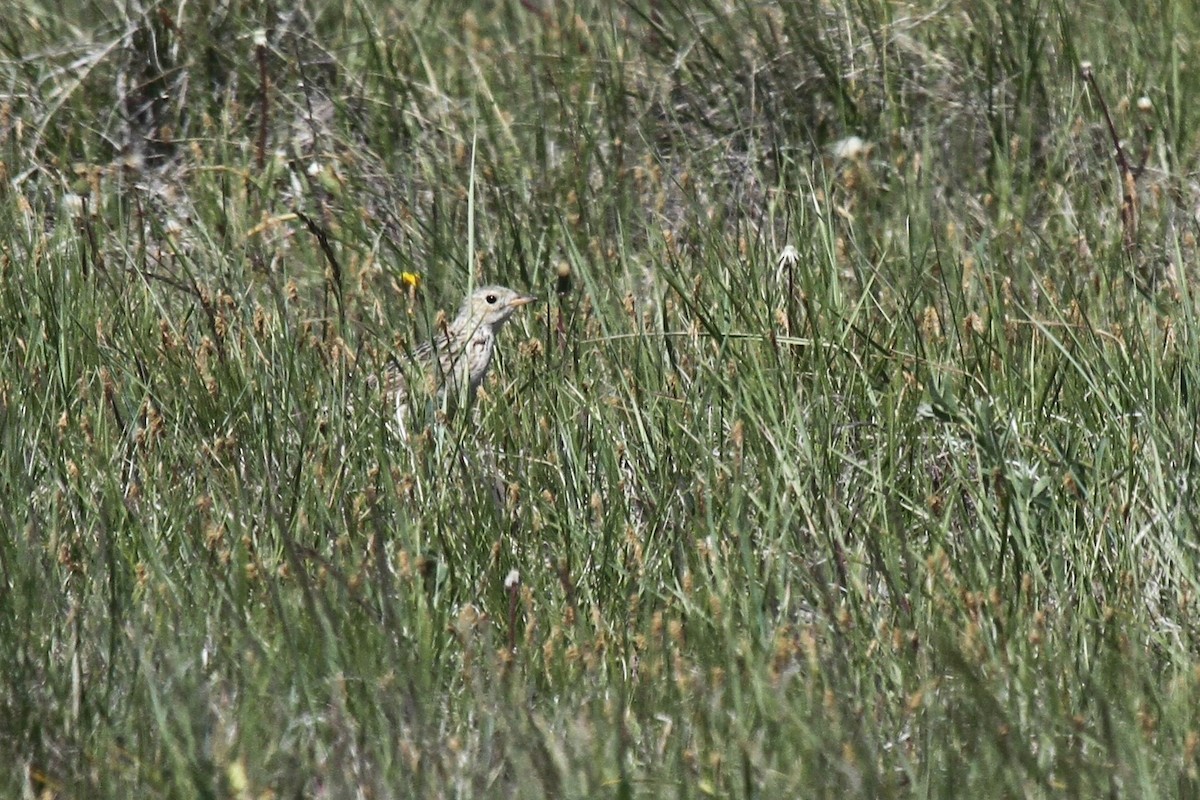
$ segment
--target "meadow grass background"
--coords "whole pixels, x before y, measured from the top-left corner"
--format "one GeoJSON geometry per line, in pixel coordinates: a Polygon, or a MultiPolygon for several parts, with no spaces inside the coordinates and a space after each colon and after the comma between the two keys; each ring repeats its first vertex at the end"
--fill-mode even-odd
{"type": "Polygon", "coordinates": [[[0,34],[0,756],[4,797],[873,797],[1197,797],[1200,737],[1196,257],[1200,7],[1184,0],[688,2],[300,3],[17,3],[0,34]],[[407,447],[390,432],[372,377],[484,280],[543,297],[504,331],[501,357],[474,411],[430,426],[407,447]],[[1137,174],[1123,183],[1104,106],[1137,174]],[[1136,226],[1121,211],[1125,186],[1135,200],[1136,226]]]}

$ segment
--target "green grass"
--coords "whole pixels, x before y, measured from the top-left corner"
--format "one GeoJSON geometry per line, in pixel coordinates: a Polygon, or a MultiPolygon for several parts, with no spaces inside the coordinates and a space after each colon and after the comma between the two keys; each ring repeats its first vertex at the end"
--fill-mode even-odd
{"type": "Polygon", "coordinates": [[[447,3],[306,5],[289,15],[251,3],[55,7],[21,0],[0,37],[0,755],[2,797],[1191,797],[1200,792],[1200,550],[1195,263],[1198,76],[1190,57],[1200,18],[1192,3],[794,2],[490,3],[465,12],[447,3]],[[535,292],[544,299],[504,330],[501,356],[475,408],[399,442],[372,380],[389,356],[423,340],[480,280],[535,292]],[[1139,173],[1136,230],[1122,221],[1122,182],[1104,108],[1139,173]]]}

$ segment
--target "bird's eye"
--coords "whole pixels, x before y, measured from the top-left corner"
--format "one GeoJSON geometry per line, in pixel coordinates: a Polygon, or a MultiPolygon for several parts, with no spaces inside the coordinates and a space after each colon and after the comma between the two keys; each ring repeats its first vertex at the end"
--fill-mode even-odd
{"type": "Polygon", "coordinates": [[[495,304],[497,301],[497,296],[494,294],[490,294],[486,296],[486,302],[489,304],[495,304]]]}

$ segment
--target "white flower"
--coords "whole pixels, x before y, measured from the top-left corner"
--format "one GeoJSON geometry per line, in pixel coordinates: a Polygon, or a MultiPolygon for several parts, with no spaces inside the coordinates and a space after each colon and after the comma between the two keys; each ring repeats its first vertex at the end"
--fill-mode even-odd
{"type": "Polygon", "coordinates": [[[833,146],[833,153],[836,158],[843,160],[856,160],[866,155],[868,147],[867,143],[861,138],[857,136],[849,136],[837,142],[833,146]]]}
{"type": "Polygon", "coordinates": [[[777,260],[778,268],[781,270],[795,266],[799,260],[799,253],[793,245],[788,244],[781,252],[777,260]]]}

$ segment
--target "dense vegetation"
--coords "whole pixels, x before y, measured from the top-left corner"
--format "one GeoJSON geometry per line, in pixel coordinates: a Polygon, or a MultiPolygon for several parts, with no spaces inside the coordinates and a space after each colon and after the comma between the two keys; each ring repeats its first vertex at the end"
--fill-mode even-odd
{"type": "Polygon", "coordinates": [[[0,30],[0,755],[0,795],[36,797],[1193,797],[1200,794],[1200,556],[1196,262],[1200,7],[1193,3],[823,0],[439,3],[67,3],[17,0],[0,30]],[[503,331],[500,359],[471,413],[439,414],[406,442],[390,430],[375,378],[388,359],[426,338],[481,281],[542,296],[503,331]]]}

